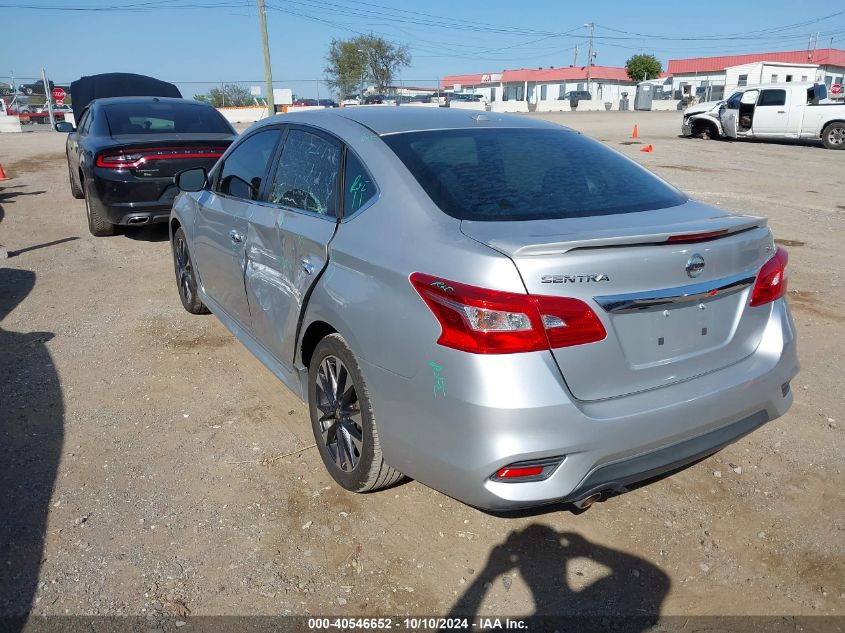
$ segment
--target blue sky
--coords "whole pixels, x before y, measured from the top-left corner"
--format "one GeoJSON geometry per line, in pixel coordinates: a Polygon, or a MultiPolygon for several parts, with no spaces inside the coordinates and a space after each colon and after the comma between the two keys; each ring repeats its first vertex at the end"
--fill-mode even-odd
{"type": "MultiPolygon", "coordinates": [[[[399,2],[388,0],[266,0],[273,71],[277,86],[291,86],[302,96],[314,96],[330,40],[371,31],[410,46],[413,63],[400,76],[407,84],[432,83],[445,74],[572,64],[574,46],[580,46],[579,65],[586,63],[588,30],[583,23],[596,22],[596,64],[622,66],[631,53],[652,52],[665,64],[671,58],[806,48],[810,34],[820,30],[819,47],[827,47],[833,37],[834,47],[845,48],[845,7],[840,0],[797,3],[785,0],[743,4],[734,0],[651,2],[577,2],[565,1],[521,2],[517,0],[399,2]]],[[[186,95],[207,89],[208,82],[262,80],[263,65],[255,0],[0,0],[0,76],[35,77],[43,64],[52,80],[66,83],[84,74],[114,71],[138,72],[178,83],[186,95]],[[25,5],[46,8],[41,10],[26,9],[25,5]]]]}

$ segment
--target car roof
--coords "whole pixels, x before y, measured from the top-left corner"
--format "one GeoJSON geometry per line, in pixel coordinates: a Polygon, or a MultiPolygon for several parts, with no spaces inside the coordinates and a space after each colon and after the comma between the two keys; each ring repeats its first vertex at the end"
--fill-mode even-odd
{"type": "MultiPolygon", "coordinates": [[[[326,117],[340,117],[354,121],[366,127],[376,134],[384,135],[415,131],[425,131],[447,129],[468,129],[481,127],[524,128],[546,128],[561,129],[561,127],[548,121],[505,114],[458,109],[406,106],[353,106],[340,109],[307,111],[280,115],[284,121],[317,125],[326,122],[326,117]]],[[[276,124],[280,117],[274,117],[276,124]]]]}
{"type": "Polygon", "coordinates": [[[139,96],[123,96],[121,97],[111,97],[95,99],[94,101],[100,105],[125,104],[135,104],[156,102],[177,104],[198,105],[209,105],[198,101],[190,99],[171,97],[139,96]]]}

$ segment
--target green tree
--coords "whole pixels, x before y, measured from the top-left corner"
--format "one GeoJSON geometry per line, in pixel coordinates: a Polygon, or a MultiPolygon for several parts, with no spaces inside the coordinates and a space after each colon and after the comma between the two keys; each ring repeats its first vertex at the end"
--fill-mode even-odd
{"type": "Polygon", "coordinates": [[[627,60],[625,66],[628,76],[633,80],[638,82],[659,77],[662,70],[662,66],[658,59],[652,54],[636,54],[627,60]]]}
{"type": "Polygon", "coordinates": [[[219,88],[213,88],[206,94],[193,96],[195,100],[217,107],[232,107],[254,105],[255,101],[248,89],[236,84],[226,84],[219,88]]]}
{"type": "Polygon", "coordinates": [[[333,39],[326,57],[326,81],[339,97],[359,93],[362,77],[366,83],[375,84],[379,91],[384,91],[387,86],[391,85],[395,76],[401,69],[410,65],[411,59],[407,45],[397,45],[373,34],[369,34],[346,40],[333,39]]]}

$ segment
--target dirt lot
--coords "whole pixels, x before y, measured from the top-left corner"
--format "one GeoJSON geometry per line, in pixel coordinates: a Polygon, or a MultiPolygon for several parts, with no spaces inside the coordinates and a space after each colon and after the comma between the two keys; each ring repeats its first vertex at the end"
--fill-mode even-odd
{"type": "Polygon", "coordinates": [[[175,288],[166,229],[155,227],[109,238],[92,238],[86,229],[83,203],[69,196],[63,135],[42,131],[0,137],[0,162],[12,179],[0,184],[0,242],[11,252],[0,272],[0,613],[25,612],[31,601],[37,614],[444,614],[453,609],[515,615],[580,612],[607,614],[845,614],[845,513],[843,509],[843,364],[845,352],[845,199],[842,195],[845,154],[807,145],[742,143],[678,139],[679,113],[566,113],[549,117],[603,140],[705,202],[769,217],[777,239],[790,250],[790,301],[799,331],[802,372],[793,384],[796,404],[787,415],[689,469],[605,501],[578,515],[563,506],[512,517],[489,516],[411,481],[379,493],[358,497],[333,485],[314,448],[306,409],[212,317],[192,317],[182,310],[175,288]],[[629,137],[634,122],[654,153],[642,153],[629,137]]]}

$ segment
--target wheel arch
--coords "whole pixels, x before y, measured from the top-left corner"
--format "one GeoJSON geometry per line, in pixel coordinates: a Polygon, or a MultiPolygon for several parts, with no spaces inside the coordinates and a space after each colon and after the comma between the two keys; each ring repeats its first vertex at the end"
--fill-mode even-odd
{"type": "Polygon", "coordinates": [[[845,118],[835,118],[824,123],[821,127],[819,133],[819,138],[823,138],[824,132],[827,128],[829,126],[836,123],[845,124],[845,118]]]}
{"type": "Polygon", "coordinates": [[[299,347],[299,356],[303,365],[308,368],[314,352],[320,340],[331,334],[339,332],[328,322],[321,320],[315,320],[308,325],[301,337],[299,347]]]}

